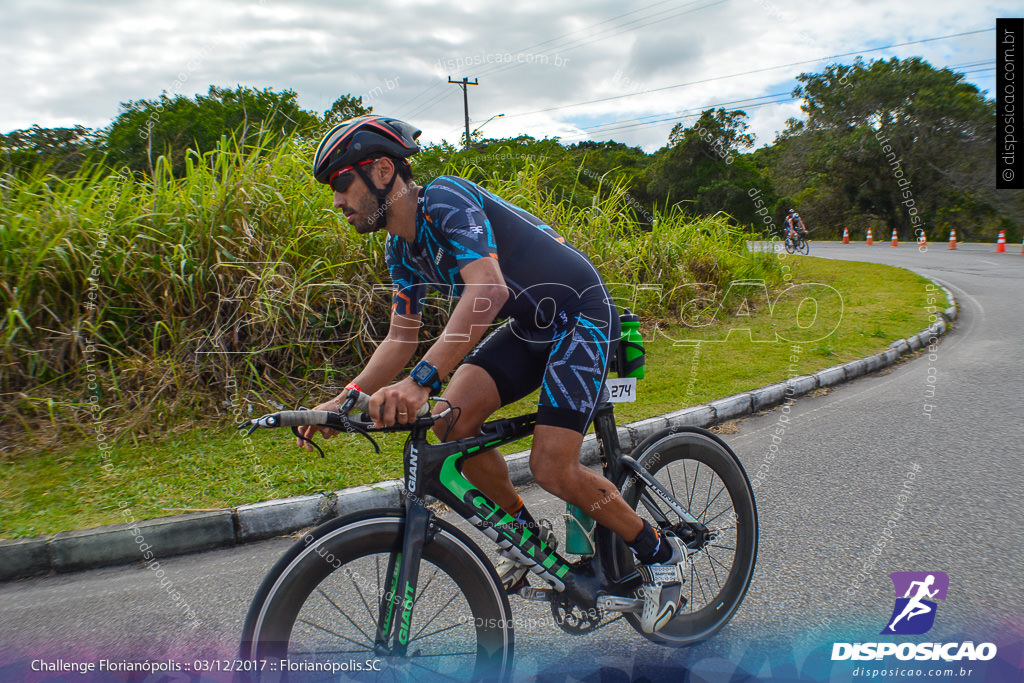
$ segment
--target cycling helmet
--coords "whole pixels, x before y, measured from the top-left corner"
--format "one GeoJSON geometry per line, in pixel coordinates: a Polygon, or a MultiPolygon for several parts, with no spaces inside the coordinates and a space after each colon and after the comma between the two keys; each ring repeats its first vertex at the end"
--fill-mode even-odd
{"type": "Polygon", "coordinates": [[[377,188],[365,169],[357,163],[375,157],[386,156],[398,159],[404,159],[418,152],[420,148],[415,141],[422,131],[409,124],[394,118],[372,115],[364,115],[341,123],[330,130],[319,145],[313,160],[313,174],[318,182],[330,185],[333,176],[338,170],[351,166],[377,198],[378,210],[375,215],[374,229],[378,230],[386,227],[387,221],[386,199],[398,175],[394,172],[384,188],[377,188]]]}
{"type": "Polygon", "coordinates": [[[313,174],[318,182],[329,184],[331,175],[337,170],[374,156],[388,156],[396,158],[406,158],[418,152],[420,148],[415,141],[422,131],[407,123],[385,116],[365,115],[342,122],[330,130],[320,143],[313,160],[313,174]]]}

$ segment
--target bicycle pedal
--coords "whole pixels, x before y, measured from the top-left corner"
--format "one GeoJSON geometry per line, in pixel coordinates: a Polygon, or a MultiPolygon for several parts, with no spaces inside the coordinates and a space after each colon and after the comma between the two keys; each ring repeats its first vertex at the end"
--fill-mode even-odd
{"type": "Polygon", "coordinates": [[[545,588],[534,588],[529,586],[525,586],[519,590],[518,595],[525,600],[536,601],[550,601],[554,593],[553,589],[545,588]]]}
{"type": "Polygon", "coordinates": [[[638,613],[642,611],[644,604],[644,600],[639,598],[629,598],[612,595],[604,595],[597,598],[597,607],[602,610],[609,612],[627,612],[638,613]]]}

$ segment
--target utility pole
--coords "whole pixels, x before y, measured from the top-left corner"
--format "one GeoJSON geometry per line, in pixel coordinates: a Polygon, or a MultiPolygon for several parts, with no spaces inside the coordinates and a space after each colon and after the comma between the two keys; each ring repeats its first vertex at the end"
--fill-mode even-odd
{"type": "Polygon", "coordinates": [[[464,96],[465,128],[465,148],[468,149],[471,143],[470,132],[470,122],[468,110],[468,96],[467,85],[479,85],[477,77],[471,83],[466,76],[460,81],[453,81],[449,75],[447,83],[458,85],[462,88],[464,96]]]}

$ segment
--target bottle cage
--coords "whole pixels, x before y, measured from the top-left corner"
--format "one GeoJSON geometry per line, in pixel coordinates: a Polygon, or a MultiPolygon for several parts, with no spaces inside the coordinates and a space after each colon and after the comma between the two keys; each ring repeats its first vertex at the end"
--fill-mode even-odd
{"type": "Polygon", "coordinates": [[[618,343],[612,369],[616,372],[619,377],[629,377],[634,375],[634,373],[645,365],[645,350],[643,346],[627,339],[621,338],[618,343]],[[631,360],[627,360],[627,349],[633,349],[638,350],[640,355],[631,360]]]}

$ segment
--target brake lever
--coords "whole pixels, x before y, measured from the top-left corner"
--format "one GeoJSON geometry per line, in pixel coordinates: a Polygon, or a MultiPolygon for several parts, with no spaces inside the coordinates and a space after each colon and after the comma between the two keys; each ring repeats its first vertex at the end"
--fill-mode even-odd
{"type": "Polygon", "coordinates": [[[300,435],[298,431],[298,427],[293,426],[291,429],[292,433],[301,441],[311,444],[317,451],[322,459],[325,458],[325,452],[321,449],[317,443],[300,435]]]}
{"type": "Polygon", "coordinates": [[[367,429],[352,421],[347,413],[341,412],[342,416],[347,428],[351,431],[359,434],[368,440],[374,448],[376,453],[380,454],[381,450],[378,444],[373,437],[369,434],[367,429]]]}

